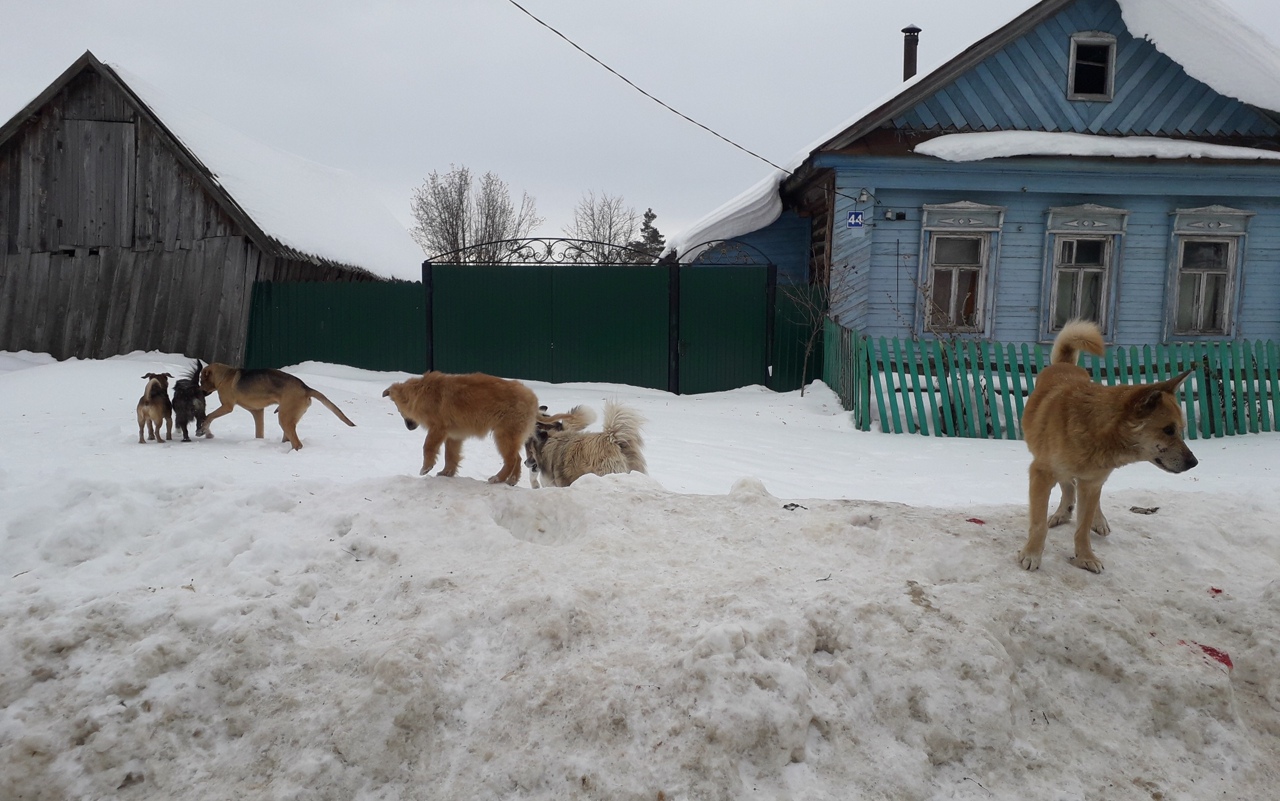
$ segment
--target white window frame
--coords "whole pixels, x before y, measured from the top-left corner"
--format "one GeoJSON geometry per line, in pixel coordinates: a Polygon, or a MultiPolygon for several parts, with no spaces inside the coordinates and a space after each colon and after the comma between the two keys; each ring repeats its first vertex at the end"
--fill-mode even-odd
{"type": "Polygon", "coordinates": [[[1098,324],[1107,338],[1111,338],[1124,237],[1129,211],[1092,204],[1084,204],[1076,206],[1049,208],[1046,229],[1045,261],[1040,332],[1042,341],[1051,341],[1062,326],[1056,325],[1058,298],[1059,273],[1062,268],[1060,257],[1063,242],[1070,240],[1104,241],[1103,272],[1098,324]]]}
{"type": "Polygon", "coordinates": [[[1115,89],[1115,76],[1117,45],[1116,37],[1112,34],[1100,31],[1089,31],[1072,34],[1068,50],[1069,60],[1067,87],[1068,100],[1094,102],[1109,102],[1114,99],[1115,89]],[[1107,86],[1104,93],[1079,93],[1075,91],[1078,57],[1078,49],[1080,45],[1089,46],[1104,46],[1108,48],[1108,54],[1106,68],[1106,78],[1107,86]]]}
{"type": "MultiPolygon", "coordinates": [[[[1235,334],[1248,223],[1255,213],[1216,205],[1202,208],[1175,210],[1170,254],[1170,270],[1165,325],[1167,339],[1213,339],[1232,338],[1235,334]],[[1178,317],[1181,300],[1184,255],[1187,244],[1194,242],[1225,243],[1228,248],[1225,283],[1221,298],[1222,329],[1206,331],[1203,327],[1179,328],[1178,317]]],[[[1204,313],[1201,299],[1196,304],[1196,318],[1203,321],[1204,313]]]]}
{"type": "MultiPolygon", "coordinates": [[[[963,334],[989,334],[992,323],[990,312],[995,285],[994,274],[999,252],[999,234],[1003,225],[1005,208],[964,201],[946,204],[923,206],[919,285],[922,296],[917,304],[916,327],[918,331],[940,335],[963,334]],[[975,319],[971,325],[934,325],[933,316],[936,240],[947,237],[977,239],[980,243],[980,261],[975,303],[975,319]]],[[[949,314],[956,309],[955,294],[959,287],[953,279],[949,314]]]]}

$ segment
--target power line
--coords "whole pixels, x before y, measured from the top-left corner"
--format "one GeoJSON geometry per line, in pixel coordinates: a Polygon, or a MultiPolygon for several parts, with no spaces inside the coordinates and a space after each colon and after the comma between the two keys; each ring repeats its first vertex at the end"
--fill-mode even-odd
{"type": "Polygon", "coordinates": [[[539,18],[514,0],[507,1],[540,25],[550,31],[596,63],[643,95],[666,109],[743,152],[789,175],[793,173],[761,155],[737,143],[702,123],[681,112],[643,89],[576,43],[564,34],[539,18]]]}

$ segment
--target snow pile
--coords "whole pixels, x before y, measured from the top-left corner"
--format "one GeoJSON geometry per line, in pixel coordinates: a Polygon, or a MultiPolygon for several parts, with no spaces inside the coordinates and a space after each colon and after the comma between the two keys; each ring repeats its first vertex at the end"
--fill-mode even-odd
{"type": "Polygon", "coordinates": [[[419,281],[424,254],[367,183],[350,172],[329,167],[258,142],[218,122],[113,63],[112,68],[165,125],[212,174],[214,178],[265,233],[295,251],[364,269],[382,278],[419,281]]]}
{"type": "Polygon", "coordinates": [[[928,140],[916,146],[913,152],[955,162],[962,162],[1021,156],[1053,156],[1178,159],[1195,158],[1271,161],[1280,160],[1280,152],[1252,148],[1220,145],[1155,137],[1123,137],[1082,134],[1021,131],[999,131],[993,132],[950,134],[928,140]]]}
{"type": "Polygon", "coordinates": [[[349,429],[317,403],[299,424],[304,450],[291,454],[269,419],[267,440],[253,440],[251,417],[240,410],[214,423],[214,441],[137,445],[133,411],[145,371],[184,369],[182,357],[139,353],[109,360],[56,362],[37,354],[0,354],[0,548],[0,798],[240,799],[593,798],[623,799],[878,798],[1028,799],[1266,797],[1280,778],[1280,545],[1274,534],[1280,450],[1276,434],[1192,443],[1201,466],[1177,477],[1140,465],[1117,472],[1103,497],[1115,532],[1097,545],[1108,569],[1096,577],[1069,564],[1070,532],[1052,531],[1042,571],[1027,574],[1014,560],[1025,534],[1025,450],[1021,443],[948,440],[854,432],[830,390],[816,383],[804,397],[752,388],[695,397],[603,384],[530,385],[553,410],[615,398],[643,413],[651,475],[588,477],[566,490],[487,485],[499,461],[489,442],[468,441],[460,478],[417,477],[423,433],[407,431],[381,390],[405,376],[308,363],[291,370],[340,405],[359,426],[349,429]]]}

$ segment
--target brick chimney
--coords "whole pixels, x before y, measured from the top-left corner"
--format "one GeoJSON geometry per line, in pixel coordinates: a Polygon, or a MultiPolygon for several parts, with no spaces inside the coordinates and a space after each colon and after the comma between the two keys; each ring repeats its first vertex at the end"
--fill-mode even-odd
{"type": "Polygon", "coordinates": [[[903,81],[911,79],[917,73],[917,55],[919,39],[919,35],[922,29],[914,25],[910,25],[902,30],[904,37],[903,68],[903,81]]]}

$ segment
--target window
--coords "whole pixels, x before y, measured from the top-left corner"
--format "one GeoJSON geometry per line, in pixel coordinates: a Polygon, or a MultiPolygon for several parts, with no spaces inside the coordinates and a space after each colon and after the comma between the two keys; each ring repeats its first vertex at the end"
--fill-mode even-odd
{"type": "Polygon", "coordinates": [[[1233,240],[1225,239],[1217,240],[1181,237],[1177,283],[1177,303],[1175,321],[1175,333],[1193,335],[1223,335],[1227,334],[1228,284],[1235,258],[1233,240]]]}
{"type": "Polygon", "coordinates": [[[1087,319],[1103,325],[1103,294],[1109,257],[1109,243],[1106,239],[1086,238],[1059,238],[1054,271],[1055,275],[1053,305],[1053,328],[1058,331],[1071,319],[1087,319]]]}
{"type": "Polygon", "coordinates": [[[986,330],[991,285],[990,274],[999,231],[1003,220],[1003,209],[969,202],[924,207],[923,284],[924,308],[921,321],[925,330],[937,333],[980,333],[986,330]]]}
{"type": "Polygon", "coordinates": [[[1175,219],[1174,236],[1172,303],[1171,313],[1173,334],[1184,336],[1232,336],[1242,247],[1248,220],[1252,213],[1218,206],[1197,209],[1177,210],[1175,219]]]}
{"type": "Polygon", "coordinates": [[[980,324],[978,299],[980,295],[985,257],[985,239],[980,237],[966,237],[939,235],[932,238],[930,302],[929,330],[976,330],[980,324]]]}
{"type": "Polygon", "coordinates": [[[1108,332],[1120,243],[1126,226],[1128,211],[1092,204],[1055,208],[1049,210],[1046,251],[1047,268],[1044,301],[1047,314],[1041,331],[1043,340],[1051,339],[1070,320],[1080,318],[1094,320],[1104,332],[1108,332]]]}
{"type": "Polygon", "coordinates": [[[1068,79],[1068,98],[1072,100],[1097,101],[1110,101],[1114,94],[1114,80],[1116,41],[1113,35],[1100,32],[1076,33],[1071,39],[1068,79]]]}

